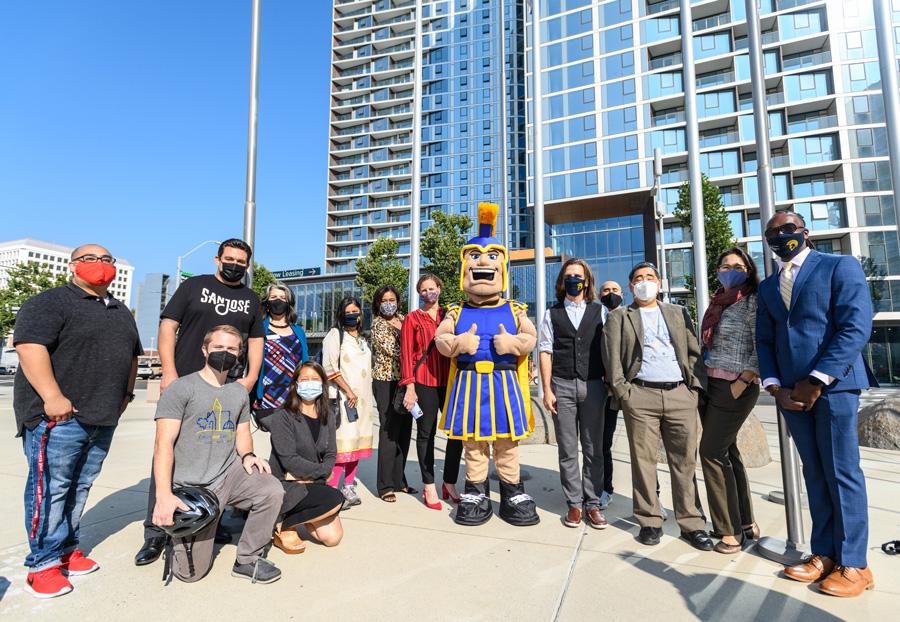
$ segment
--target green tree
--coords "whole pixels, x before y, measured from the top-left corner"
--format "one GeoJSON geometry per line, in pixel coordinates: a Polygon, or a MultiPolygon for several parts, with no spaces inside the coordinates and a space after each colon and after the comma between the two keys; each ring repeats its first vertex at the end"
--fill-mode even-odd
{"type": "Polygon", "coordinates": [[[406,294],[409,283],[409,272],[402,264],[397,256],[399,242],[393,237],[379,237],[370,246],[366,256],[355,261],[355,268],[357,272],[356,285],[364,290],[363,301],[368,303],[372,302],[375,291],[381,286],[394,286],[401,294],[401,311],[405,311],[408,303],[406,294]]]}
{"type": "MultiPolygon", "coordinates": [[[[719,284],[717,278],[716,261],[721,253],[735,246],[735,241],[729,218],[718,188],[710,182],[707,176],[702,174],[702,189],[705,231],[705,241],[707,261],[708,286],[710,294],[718,288],[719,284]]],[[[678,201],[673,213],[685,229],[692,230],[690,183],[685,181],[679,188],[679,194],[678,201]]],[[[695,295],[695,284],[693,275],[689,275],[685,277],[686,287],[695,295]]],[[[691,305],[692,316],[696,316],[696,305],[691,305]]]]}
{"type": "Polygon", "coordinates": [[[0,337],[13,331],[15,323],[15,311],[29,298],[40,292],[54,287],[67,285],[68,279],[67,273],[55,274],[44,266],[40,266],[36,263],[18,263],[15,267],[9,268],[6,288],[0,291],[0,337]]]}
{"type": "Polygon", "coordinates": [[[254,261],[253,284],[253,290],[259,297],[262,300],[265,294],[266,288],[271,284],[276,282],[276,279],[270,270],[269,270],[263,265],[259,264],[254,261]]]}
{"type": "Polygon", "coordinates": [[[468,296],[459,288],[459,271],[458,266],[460,250],[469,238],[473,223],[469,217],[461,214],[450,214],[436,210],[432,212],[433,224],[423,231],[420,246],[421,254],[426,262],[423,267],[423,272],[431,272],[438,276],[444,283],[439,304],[444,305],[465,300],[468,296]]]}

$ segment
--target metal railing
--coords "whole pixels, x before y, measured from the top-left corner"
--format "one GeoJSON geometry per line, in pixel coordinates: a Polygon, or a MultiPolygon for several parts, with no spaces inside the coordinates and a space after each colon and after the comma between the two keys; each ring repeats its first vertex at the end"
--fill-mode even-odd
{"type": "Polygon", "coordinates": [[[830,51],[820,53],[810,54],[804,56],[782,60],[782,71],[786,71],[830,63],[832,58],[830,51]]]}
{"type": "Polygon", "coordinates": [[[722,14],[716,15],[701,19],[696,20],[692,22],[692,28],[693,32],[697,32],[703,30],[730,23],[731,21],[731,16],[728,12],[722,14]]]}
{"type": "Polygon", "coordinates": [[[727,72],[720,72],[715,74],[702,77],[696,79],[696,85],[697,89],[705,88],[727,84],[735,81],[735,71],[729,71],[727,72]]]}
{"type": "Polygon", "coordinates": [[[812,182],[802,183],[793,185],[793,199],[818,197],[826,195],[839,194],[844,194],[844,184],[842,181],[834,182],[821,182],[816,181],[812,182]]]}
{"type": "Polygon", "coordinates": [[[729,131],[731,132],[706,136],[700,136],[698,142],[699,148],[711,147],[729,144],[736,142],[740,142],[740,135],[738,131],[729,131]]]}
{"type": "Polygon", "coordinates": [[[677,65],[682,63],[682,53],[677,53],[666,56],[650,60],[648,64],[648,70],[654,70],[666,67],[677,65]]]}
{"type": "Polygon", "coordinates": [[[678,112],[674,112],[663,114],[658,114],[651,117],[651,127],[661,126],[684,122],[685,120],[685,114],[683,110],[678,112]]]}
{"type": "Polygon", "coordinates": [[[659,3],[649,4],[647,5],[646,14],[649,15],[653,15],[665,11],[672,9],[678,8],[680,3],[679,0],[668,0],[668,1],[659,3]]]}
{"type": "Polygon", "coordinates": [[[800,121],[788,122],[788,134],[792,134],[834,127],[838,125],[838,119],[836,115],[823,116],[810,118],[800,121]]]}

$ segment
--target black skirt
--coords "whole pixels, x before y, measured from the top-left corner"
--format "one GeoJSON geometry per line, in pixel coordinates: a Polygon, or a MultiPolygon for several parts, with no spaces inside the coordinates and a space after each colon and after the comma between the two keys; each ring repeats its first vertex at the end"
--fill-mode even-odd
{"type": "Polygon", "coordinates": [[[283,520],[282,529],[291,528],[297,525],[306,523],[342,506],[344,499],[343,494],[337,489],[326,484],[313,483],[306,485],[307,494],[292,508],[284,512],[285,516],[283,520]]]}

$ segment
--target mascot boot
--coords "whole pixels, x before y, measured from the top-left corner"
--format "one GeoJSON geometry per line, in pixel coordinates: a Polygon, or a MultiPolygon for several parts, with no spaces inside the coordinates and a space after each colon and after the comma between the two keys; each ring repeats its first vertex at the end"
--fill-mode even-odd
{"type": "Polygon", "coordinates": [[[539,523],[540,519],[536,511],[536,504],[529,495],[525,493],[524,486],[521,482],[513,484],[500,480],[500,491],[501,501],[499,514],[502,519],[514,526],[531,526],[539,523]]]}
{"type": "Polygon", "coordinates": [[[492,517],[492,504],[490,498],[490,491],[487,479],[482,482],[474,483],[466,481],[465,486],[465,491],[458,506],[455,521],[458,525],[477,526],[485,523],[492,517]]]}

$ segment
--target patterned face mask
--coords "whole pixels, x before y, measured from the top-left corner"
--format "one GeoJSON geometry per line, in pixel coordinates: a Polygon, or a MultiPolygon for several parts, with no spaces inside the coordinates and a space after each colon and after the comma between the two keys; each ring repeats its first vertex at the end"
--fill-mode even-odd
{"type": "Polygon", "coordinates": [[[392,302],[382,302],[380,305],[380,310],[383,315],[389,317],[393,316],[397,310],[397,304],[392,302]]]}

